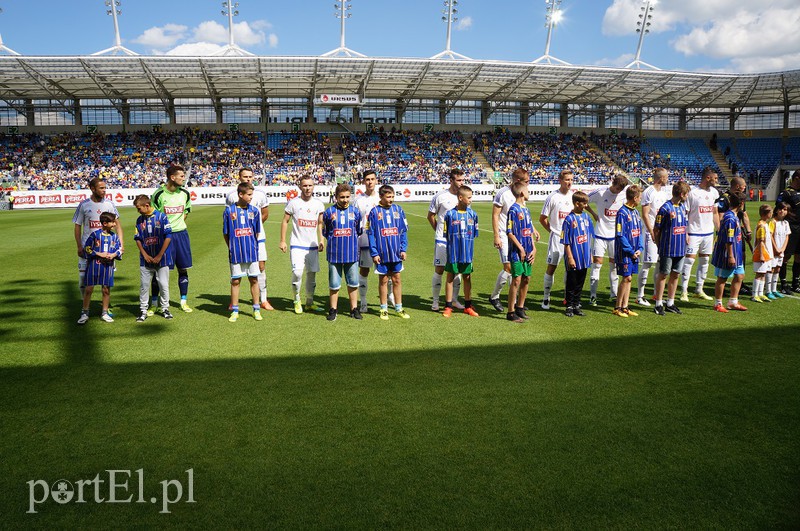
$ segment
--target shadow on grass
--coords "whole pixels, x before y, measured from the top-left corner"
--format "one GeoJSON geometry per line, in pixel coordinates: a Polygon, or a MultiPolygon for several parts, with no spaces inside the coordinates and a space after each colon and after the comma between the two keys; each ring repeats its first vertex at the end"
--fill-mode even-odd
{"type": "MultiPolygon", "coordinates": [[[[764,352],[761,334],[742,332],[731,350],[730,330],[641,336],[633,346],[629,337],[531,342],[509,346],[397,351],[382,343],[371,354],[355,355],[333,342],[309,344],[310,356],[283,356],[280,343],[260,347],[273,357],[174,362],[160,335],[153,338],[154,362],[100,363],[103,327],[70,325],[65,343],[69,353],[65,365],[0,369],[0,424],[4,426],[0,447],[4,460],[0,506],[6,527],[103,527],[164,525],[165,517],[151,504],[42,504],[39,515],[26,515],[29,479],[90,479],[108,469],[145,470],[147,493],[193,467],[196,504],[175,504],[168,523],[183,527],[343,527],[347,528],[492,527],[794,527],[800,520],[798,499],[800,415],[800,358],[793,352],[764,352]]],[[[774,344],[794,344],[798,327],[776,327],[769,332],[774,344]]],[[[246,339],[227,348],[231,355],[259,356],[259,349],[246,339]]],[[[183,352],[197,344],[194,338],[181,338],[183,352]]]]}

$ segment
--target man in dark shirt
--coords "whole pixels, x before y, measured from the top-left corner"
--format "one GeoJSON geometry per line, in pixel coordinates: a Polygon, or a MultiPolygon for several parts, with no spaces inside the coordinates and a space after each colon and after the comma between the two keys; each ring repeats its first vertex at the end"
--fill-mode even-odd
{"type": "Polygon", "coordinates": [[[786,218],[789,224],[791,230],[779,276],[781,284],[781,293],[788,294],[791,292],[800,293],[800,265],[797,260],[800,260],[800,170],[795,170],[791,177],[788,187],[780,192],[775,203],[785,202],[790,206],[790,210],[786,218]],[[794,256],[792,268],[792,278],[791,289],[786,282],[787,264],[789,259],[792,255],[794,256]]]}

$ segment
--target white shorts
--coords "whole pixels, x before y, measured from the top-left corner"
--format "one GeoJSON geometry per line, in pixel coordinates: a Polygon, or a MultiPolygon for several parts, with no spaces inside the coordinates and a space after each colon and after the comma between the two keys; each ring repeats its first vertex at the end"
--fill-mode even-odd
{"type": "Polygon", "coordinates": [[[302,272],[303,270],[314,273],[319,272],[319,253],[317,249],[290,248],[290,257],[292,270],[302,272]]]}
{"type": "Polygon", "coordinates": [[[771,261],[765,262],[753,262],[752,265],[754,273],[761,274],[766,273],[772,270],[771,261]]]}
{"type": "Polygon", "coordinates": [[[258,262],[247,262],[241,263],[230,264],[231,275],[231,279],[238,279],[245,276],[252,277],[258,277],[260,273],[260,270],[258,262]]]}
{"type": "Polygon", "coordinates": [[[558,235],[554,238],[551,232],[551,237],[549,241],[548,248],[547,258],[546,263],[549,265],[558,265],[562,261],[564,253],[564,249],[563,245],[558,240],[558,235]]]}
{"type": "Polygon", "coordinates": [[[695,235],[690,235],[686,249],[686,256],[693,255],[713,255],[713,250],[714,238],[713,234],[703,236],[695,235]]]}
{"type": "Polygon", "coordinates": [[[644,263],[655,263],[659,262],[658,247],[656,243],[652,238],[649,232],[645,231],[644,259],[643,260],[644,263]]]}
{"type": "Polygon", "coordinates": [[[773,268],[776,267],[781,267],[783,263],[784,257],[776,257],[772,259],[772,262],[773,268]]]}
{"type": "Polygon", "coordinates": [[[86,272],[87,266],[87,260],[88,259],[79,257],[78,262],[78,269],[80,274],[84,274],[86,272]]]}
{"type": "Polygon", "coordinates": [[[437,240],[435,242],[434,255],[434,259],[433,263],[434,267],[444,267],[447,262],[447,243],[437,240]]]}
{"type": "Polygon", "coordinates": [[[373,259],[370,252],[370,250],[367,246],[367,248],[361,248],[359,255],[359,267],[364,268],[371,269],[374,264],[373,259]]]}
{"type": "Polygon", "coordinates": [[[509,245],[508,238],[502,236],[500,237],[501,243],[501,247],[498,249],[500,258],[501,264],[507,264],[511,262],[508,257],[509,245]]]}
{"type": "Polygon", "coordinates": [[[592,254],[593,257],[603,257],[607,255],[612,261],[614,257],[615,248],[613,239],[607,240],[595,237],[593,245],[592,254]]]}
{"type": "Polygon", "coordinates": [[[267,254],[265,242],[259,242],[258,245],[258,260],[259,262],[268,260],[267,259],[267,254]]]}

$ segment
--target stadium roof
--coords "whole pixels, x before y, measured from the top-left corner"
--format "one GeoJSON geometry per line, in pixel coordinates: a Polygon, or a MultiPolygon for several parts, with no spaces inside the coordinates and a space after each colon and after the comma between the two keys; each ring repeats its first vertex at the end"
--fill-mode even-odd
{"type": "Polygon", "coordinates": [[[689,108],[723,108],[800,105],[800,70],[761,74],[719,74],[473,60],[465,61],[449,60],[340,57],[286,57],[64,56],[1,56],[0,61],[0,99],[8,101],[26,99],[40,100],[111,99],[228,98],[255,97],[278,98],[314,97],[320,94],[360,94],[362,98],[517,101],[689,108]]]}

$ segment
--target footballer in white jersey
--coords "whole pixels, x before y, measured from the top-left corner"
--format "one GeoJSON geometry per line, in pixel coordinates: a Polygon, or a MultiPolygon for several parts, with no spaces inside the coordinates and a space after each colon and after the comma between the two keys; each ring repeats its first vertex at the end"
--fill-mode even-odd
{"type": "Polygon", "coordinates": [[[510,185],[503,187],[498,191],[493,200],[493,207],[499,209],[497,217],[497,225],[501,230],[495,235],[500,237],[501,247],[499,248],[501,264],[510,263],[508,257],[508,240],[506,231],[508,216],[508,212],[511,206],[516,202],[510,185]]]}
{"type": "Polygon", "coordinates": [[[443,232],[444,217],[446,213],[456,207],[458,203],[458,199],[457,194],[452,193],[448,188],[437,193],[431,200],[429,207],[428,217],[433,219],[430,225],[434,225],[435,237],[435,247],[434,266],[444,266],[447,260],[446,241],[443,232]]]}
{"type": "Polygon", "coordinates": [[[573,209],[572,196],[575,191],[568,189],[565,193],[558,190],[548,195],[543,206],[540,219],[547,218],[547,222],[550,229],[550,235],[548,245],[548,258],[547,263],[550,265],[556,265],[561,261],[563,253],[563,244],[560,243],[560,228],[566,218],[573,209]]]}
{"type": "MultiPolygon", "coordinates": [[[[442,282],[442,277],[447,260],[447,243],[443,234],[444,218],[446,213],[456,207],[458,203],[458,189],[465,184],[465,176],[463,171],[457,168],[452,168],[449,172],[449,187],[437,193],[430,202],[427,219],[435,233],[434,252],[434,271],[431,282],[432,290],[432,311],[438,311],[442,282]]],[[[453,307],[462,310],[463,306],[457,301],[460,288],[461,276],[457,274],[453,286],[453,307]]]]}
{"type": "Polygon", "coordinates": [[[642,220],[646,228],[645,235],[644,258],[643,262],[648,263],[654,263],[658,261],[658,247],[653,238],[653,228],[657,214],[663,204],[670,200],[672,195],[671,190],[668,186],[668,175],[667,170],[660,168],[664,172],[662,178],[658,168],[654,172],[654,179],[659,179],[658,188],[655,184],[649,187],[643,192],[641,204],[643,213],[642,220]]]}
{"type": "Polygon", "coordinates": [[[618,210],[625,202],[625,189],[629,180],[623,176],[616,176],[611,184],[591,191],[588,195],[590,206],[587,209],[596,221],[592,256],[602,258],[607,254],[613,263],[616,215],[618,210]]]}
{"type": "Polygon", "coordinates": [[[73,217],[74,235],[77,247],[79,278],[79,287],[83,295],[87,262],[84,251],[84,244],[89,235],[101,228],[100,215],[105,212],[113,213],[116,217],[116,233],[120,241],[120,255],[124,249],[123,240],[123,231],[118,210],[114,204],[106,198],[106,183],[97,176],[89,182],[91,196],[80,203],[77,208],[73,217]]]}
{"type": "Polygon", "coordinates": [[[300,300],[300,290],[302,275],[306,271],[306,305],[308,309],[317,310],[322,309],[314,304],[313,297],[316,284],[315,277],[319,269],[319,253],[325,249],[322,240],[322,215],[325,209],[323,204],[320,200],[313,197],[314,181],[310,176],[304,175],[299,181],[300,195],[289,201],[284,210],[284,217],[281,224],[279,249],[285,253],[289,247],[286,242],[286,233],[289,221],[292,220],[292,229],[290,258],[292,270],[292,283],[294,298],[294,311],[298,314],[304,313],[300,300]]]}
{"type": "Polygon", "coordinates": [[[376,188],[372,195],[359,194],[355,201],[355,206],[361,215],[361,226],[362,232],[359,236],[359,245],[361,257],[359,261],[359,267],[364,267],[369,269],[373,263],[372,258],[369,252],[369,242],[366,230],[366,220],[369,213],[378,203],[380,198],[376,188]],[[362,266],[362,261],[365,265],[362,266]]]}
{"type": "Polygon", "coordinates": [[[707,275],[709,259],[714,249],[714,233],[719,222],[717,203],[720,195],[715,186],[719,177],[712,168],[705,168],[702,173],[700,185],[692,187],[685,203],[687,214],[687,230],[688,238],[681,282],[682,291],[681,300],[688,301],[688,286],[692,268],[699,255],[696,277],[695,293],[698,297],[707,300],[714,299],[703,292],[703,286],[707,275]]]}

